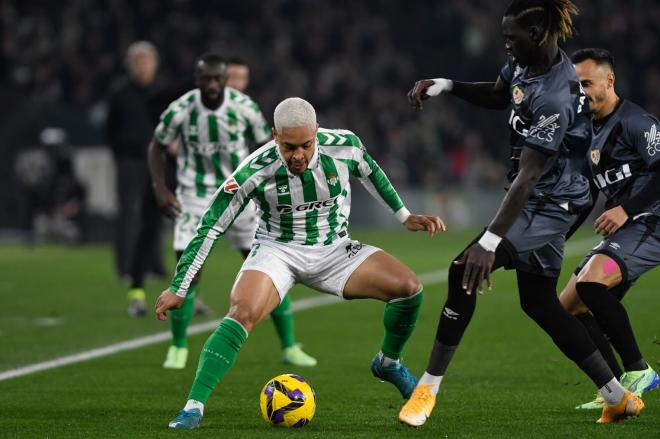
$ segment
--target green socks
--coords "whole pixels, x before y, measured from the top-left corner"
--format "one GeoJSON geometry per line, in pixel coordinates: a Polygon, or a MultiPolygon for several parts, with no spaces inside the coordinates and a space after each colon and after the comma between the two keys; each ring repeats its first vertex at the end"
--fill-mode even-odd
{"type": "Polygon", "coordinates": [[[238,351],[247,338],[248,334],[244,327],[238,321],[225,317],[214,332],[207,340],[202,350],[196,375],[188,399],[198,401],[205,404],[214,388],[233,365],[236,359],[238,351]]]}
{"type": "Polygon", "coordinates": [[[281,348],[284,349],[295,345],[294,328],[294,321],[291,309],[291,301],[288,295],[287,295],[277,308],[272,311],[270,315],[281,343],[281,348]]]}
{"type": "Polygon", "coordinates": [[[171,325],[172,338],[171,345],[178,347],[188,347],[186,332],[193,315],[197,284],[192,284],[186,297],[181,307],[178,309],[171,310],[169,314],[171,325]]]}
{"type": "Polygon", "coordinates": [[[381,350],[385,357],[392,359],[399,359],[404,346],[412,333],[415,327],[423,299],[423,288],[417,294],[411,297],[403,299],[397,299],[386,304],[383,319],[385,329],[385,333],[381,348],[381,350]]]}

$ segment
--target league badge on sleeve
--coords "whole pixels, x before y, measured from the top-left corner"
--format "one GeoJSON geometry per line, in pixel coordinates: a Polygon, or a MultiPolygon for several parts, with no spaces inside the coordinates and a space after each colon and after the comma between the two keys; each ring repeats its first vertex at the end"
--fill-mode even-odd
{"type": "Polygon", "coordinates": [[[600,160],[600,150],[596,149],[592,149],[590,152],[590,158],[594,165],[598,165],[598,164],[600,160]]]}
{"type": "Polygon", "coordinates": [[[234,178],[230,178],[225,182],[224,187],[224,192],[227,193],[232,194],[236,192],[239,188],[241,186],[239,186],[234,178]]]}

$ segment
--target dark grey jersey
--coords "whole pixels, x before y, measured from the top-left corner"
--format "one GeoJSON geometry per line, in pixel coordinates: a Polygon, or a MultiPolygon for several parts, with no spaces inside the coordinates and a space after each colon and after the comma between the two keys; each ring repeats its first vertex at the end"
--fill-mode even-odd
{"type": "Polygon", "coordinates": [[[517,175],[520,156],[524,147],[529,147],[555,157],[550,169],[539,181],[535,187],[533,198],[549,200],[565,207],[568,203],[577,208],[590,205],[589,182],[585,172],[585,154],[591,144],[592,128],[587,101],[572,63],[564,52],[560,50],[560,60],[545,73],[533,76],[527,69],[520,66],[512,59],[503,67],[500,77],[510,88],[512,107],[508,122],[511,130],[512,168],[509,176],[511,180],[517,175]]]}
{"type": "MultiPolygon", "coordinates": [[[[660,165],[660,124],[656,118],[637,105],[627,100],[621,100],[615,111],[602,121],[594,121],[594,138],[587,158],[592,170],[594,182],[607,198],[606,208],[615,207],[636,194],[646,185],[653,173],[651,169],[660,165]]],[[[642,212],[660,215],[660,200],[655,200],[642,212]]]]}

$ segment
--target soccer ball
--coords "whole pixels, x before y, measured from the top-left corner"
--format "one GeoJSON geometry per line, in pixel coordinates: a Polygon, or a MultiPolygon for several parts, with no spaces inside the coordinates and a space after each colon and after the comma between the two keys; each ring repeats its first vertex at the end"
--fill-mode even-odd
{"type": "Polygon", "coordinates": [[[310,422],[315,413],[315,394],[309,383],[301,376],[293,374],[284,374],[275,377],[267,382],[260,394],[260,401],[261,413],[264,420],[271,425],[281,427],[301,427],[310,422]]]}

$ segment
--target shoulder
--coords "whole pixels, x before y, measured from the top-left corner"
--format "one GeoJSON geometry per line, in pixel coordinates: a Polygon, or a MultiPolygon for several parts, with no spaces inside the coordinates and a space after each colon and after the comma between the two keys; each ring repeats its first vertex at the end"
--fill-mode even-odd
{"type": "Polygon", "coordinates": [[[227,91],[227,95],[230,104],[236,107],[241,110],[246,111],[260,112],[260,109],[257,103],[248,95],[235,89],[230,87],[226,87],[227,91]]]}
{"type": "Polygon", "coordinates": [[[241,185],[249,181],[253,181],[261,179],[270,175],[274,172],[274,168],[280,165],[277,149],[277,145],[273,139],[253,152],[245,159],[239,165],[234,175],[237,183],[241,185]]]}
{"type": "Polygon", "coordinates": [[[637,134],[643,132],[650,132],[654,126],[657,133],[659,123],[657,117],[647,111],[638,105],[627,100],[623,102],[618,110],[621,124],[630,134],[637,134]]]}
{"type": "Polygon", "coordinates": [[[343,146],[348,147],[363,148],[362,142],[356,134],[349,130],[341,129],[335,129],[319,128],[317,134],[317,141],[319,146],[343,146]]]}

